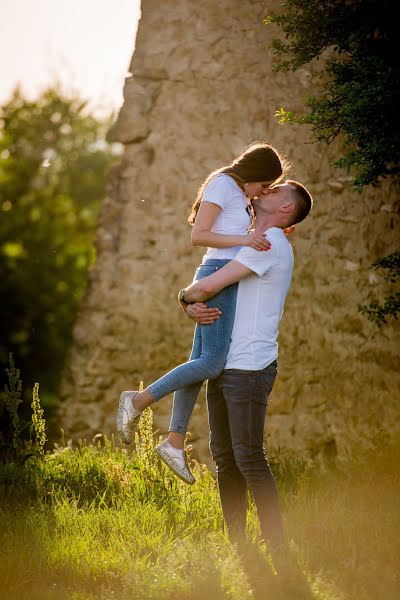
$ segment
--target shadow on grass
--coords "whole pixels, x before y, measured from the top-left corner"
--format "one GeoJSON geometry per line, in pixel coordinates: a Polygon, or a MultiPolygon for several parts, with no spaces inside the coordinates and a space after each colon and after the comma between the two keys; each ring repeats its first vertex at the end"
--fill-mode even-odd
{"type": "Polygon", "coordinates": [[[246,547],[245,551],[240,553],[240,562],[248,580],[253,600],[316,600],[307,578],[293,553],[287,548],[271,555],[266,552],[265,547],[253,544],[246,547]]]}

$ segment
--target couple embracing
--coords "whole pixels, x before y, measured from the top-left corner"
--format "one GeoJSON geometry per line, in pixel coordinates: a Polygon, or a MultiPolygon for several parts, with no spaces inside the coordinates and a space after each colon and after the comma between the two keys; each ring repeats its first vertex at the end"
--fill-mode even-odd
{"type": "Polygon", "coordinates": [[[190,484],[195,482],[185,455],[184,440],[189,422],[202,382],[207,381],[207,404],[210,432],[210,449],[216,465],[219,491],[224,518],[231,539],[239,540],[244,536],[247,504],[247,489],[251,490],[257,509],[262,538],[272,547],[280,547],[283,538],[282,523],[277,488],[264,451],[264,424],[268,400],[277,372],[278,328],[291,280],[293,265],[293,251],[284,231],[306,218],[312,208],[312,198],[304,186],[293,180],[282,181],[288,165],[274,148],[265,143],[254,143],[228,165],[211,173],[200,188],[189,219],[193,226],[192,243],[196,246],[206,246],[207,250],[191,284],[179,292],[178,300],[186,315],[196,322],[192,351],[188,362],[178,366],[142,391],[123,391],[120,397],[117,421],[118,430],[124,443],[131,444],[142,410],[174,391],[172,415],[168,437],[155,448],[159,456],[180,478],[190,484]]]}

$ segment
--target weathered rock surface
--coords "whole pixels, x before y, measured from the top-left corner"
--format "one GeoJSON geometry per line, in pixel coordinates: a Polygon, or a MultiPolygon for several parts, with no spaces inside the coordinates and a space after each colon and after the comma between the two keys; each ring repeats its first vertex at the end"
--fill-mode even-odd
{"type": "MultiPolygon", "coordinates": [[[[348,440],[377,422],[391,429],[394,425],[400,382],[397,358],[399,327],[388,327],[380,334],[356,309],[381,282],[381,277],[367,269],[375,259],[394,250],[399,223],[396,190],[389,185],[367,191],[360,196],[350,190],[348,174],[334,171],[330,165],[336,150],[312,142],[309,130],[278,125],[273,113],[282,106],[293,109],[302,108],[301,98],[315,91],[319,74],[311,68],[295,74],[274,73],[263,18],[276,2],[189,0],[143,0],[136,49],[124,90],[125,101],[116,126],[116,136],[125,146],[123,160],[110,177],[109,194],[102,207],[97,237],[97,257],[76,325],[74,342],[64,374],[60,420],[68,435],[89,437],[99,431],[113,432],[119,390],[136,388],[142,379],[147,384],[187,358],[193,329],[191,321],[183,316],[175,300],[177,291],[190,281],[203,251],[192,247],[186,218],[198,187],[211,170],[227,163],[253,140],[266,139],[289,157],[293,165],[292,176],[306,184],[315,198],[314,214],[290,237],[295,253],[294,279],[281,325],[279,376],[270,398],[267,428],[271,445],[295,447],[313,453],[343,451],[348,440]]],[[[195,454],[208,461],[208,432],[204,397],[197,402],[190,426],[195,454]]],[[[155,422],[162,432],[168,428],[171,400],[164,399],[155,408],[155,422]]]]}

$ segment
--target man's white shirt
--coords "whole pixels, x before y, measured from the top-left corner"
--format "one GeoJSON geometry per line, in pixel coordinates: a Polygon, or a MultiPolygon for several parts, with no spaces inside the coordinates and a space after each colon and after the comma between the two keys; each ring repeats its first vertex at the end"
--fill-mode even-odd
{"type": "Polygon", "coordinates": [[[293,250],[282,229],[275,227],[267,229],[266,234],[272,246],[269,251],[258,251],[249,247],[243,247],[237,254],[234,259],[255,272],[239,282],[234,325],[225,369],[261,370],[265,368],[278,357],[278,330],[291,280],[293,268],[293,250]]]}

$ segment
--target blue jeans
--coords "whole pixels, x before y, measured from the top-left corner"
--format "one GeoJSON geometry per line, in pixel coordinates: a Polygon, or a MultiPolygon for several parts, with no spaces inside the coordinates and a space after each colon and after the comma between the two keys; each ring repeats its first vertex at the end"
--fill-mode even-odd
{"type": "MultiPolygon", "coordinates": [[[[237,282],[223,289],[207,302],[207,306],[220,308],[222,315],[212,325],[196,325],[192,350],[189,361],[180,365],[149,386],[150,391],[156,401],[174,391],[173,411],[169,431],[185,434],[201,386],[204,381],[217,377],[224,369],[229,348],[235,315],[237,290],[237,282]]],[[[230,261],[223,259],[208,259],[196,270],[195,281],[210,275],[230,261]]]]}
{"type": "Polygon", "coordinates": [[[234,540],[241,540],[245,534],[247,499],[247,489],[251,490],[256,505],[262,537],[274,547],[281,545],[283,534],[279,500],[277,487],[264,450],[264,424],[266,413],[268,396],[272,388],[277,372],[277,364],[276,360],[263,370],[253,371],[234,369],[227,369],[216,379],[208,382],[207,391],[207,403],[210,431],[210,447],[217,469],[219,491],[224,518],[230,537],[234,540]]]}

